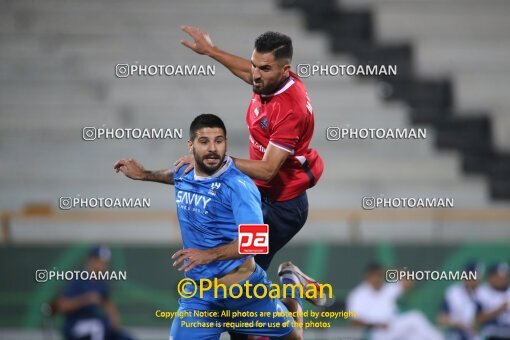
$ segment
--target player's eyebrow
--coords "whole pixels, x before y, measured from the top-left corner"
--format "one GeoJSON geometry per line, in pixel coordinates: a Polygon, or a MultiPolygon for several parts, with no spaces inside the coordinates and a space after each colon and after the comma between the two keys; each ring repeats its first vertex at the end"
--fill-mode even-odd
{"type": "Polygon", "coordinates": [[[257,67],[261,69],[270,69],[272,68],[272,64],[263,64],[259,66],[255,65],[255,64],[252,60],[251,62],[252,66],[256,67],[257,69],[257,67]]]}
{"type": "Polygon", "coordinates": [[[202,136],[198,137],[198,140],[208,140],[210,139],[215,140],[219,139],[223,139],[227,138],[223,135],[216,135],[218,136],[210,137],[206,136],[202,136]]]}

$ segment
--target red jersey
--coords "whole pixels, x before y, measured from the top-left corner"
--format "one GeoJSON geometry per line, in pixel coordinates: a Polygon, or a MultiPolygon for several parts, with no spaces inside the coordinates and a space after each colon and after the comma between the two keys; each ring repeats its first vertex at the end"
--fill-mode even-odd
{"type": "Polygon", "coordinates": [[[254,180],[260,190],[274,200],[281,201],[292,199],[316,184],[322,174],[324,165],[317,151],[308,147],[313,136],[314,124],[313,111],[303,83],[292,71],[289,78],[273,94],[261,95],[254,93],[247,111],[246,121],[249,129],[250,139],[249,150],[250,160],[262,160],[266,149],[269,143],[290,153],[289,157],[283,164],[275,177],[269,182],[254,180]]]}

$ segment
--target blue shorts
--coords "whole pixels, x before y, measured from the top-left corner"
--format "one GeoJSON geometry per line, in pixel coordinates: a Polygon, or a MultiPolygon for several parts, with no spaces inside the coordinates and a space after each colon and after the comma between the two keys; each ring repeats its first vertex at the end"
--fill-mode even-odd
{"type": "Polygon", "coordinates": [[[284,201],[274,201],[262,193],[262,208],[264,223],[269,224],[269,254],[264,254],[256,255],[255,258],[256,263],[261,266],[264,270],[268,269],[275,254],[297,234],[304,225],[307,219],[308,213],[308,201],[306,192],[303,193],[292,199],[284,201]]]}
{"type": "MultiPolygon", "coordinates": [[[[277,337],[282,337],[288,334],[292,331],[293,318],[289,317],[272,317],[273,312],[288,312],[287,308],[280,300],[268,297],[262,298],[250,298],[242,297],[238,299],[228,298],[221,298],[215,299],[210,295],[206,295],[202,298],[196,297],[185,299],[179,299],[179,307],[178,311],[182,313],[187,312],[192,316],[188,317],[175,317],[170,332],[170,340],[186,340],[190,339],[203,340],[215,340],[219,339],[222,332],[235,330],[236,333],[246,334],[250,334],[258,336],[277,337]],[[227,310],[234,312],[255,312],[258,314],[262,312],[269,312],[271,316],[269,317],[250,316],[233,318],[225,316],[213,317],[206,317],[194,316],[194,311],[217,311],[218,315],[227,310]],[[218,326],[212,327],[204,327],[186,326],[186,323],[189,325],[193,322],[210,323],[218,326]],[[255,325],[256,320],[276,328],[268,327],[247,327],[246,323],[255,325]],[[286,321],[287,327],[280,327],[286,321]],[[277,323],[279,327],[275,327],[277,323]]],[[[253,285],[262,284],[266,286],[269,292],[271,282],[269,281],[265,272],[261,267],[257,265],[255,271],[246,279],[238,283],[242,286],[246,280],[253,285]]]]}

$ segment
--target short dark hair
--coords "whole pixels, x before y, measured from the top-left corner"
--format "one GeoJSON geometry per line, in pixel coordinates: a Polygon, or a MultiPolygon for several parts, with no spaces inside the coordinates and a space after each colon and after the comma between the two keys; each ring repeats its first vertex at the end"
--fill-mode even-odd
{"type": "Polygon", "coordinates": [[[255,51],[262,53],[266,53],[270,52],[273,53],[275,60],[283,59],[287,59],[292,60],[293,50],[292,41],[290,37],[284,34],[276,32],[271,31],[267,31],[256,38],[255,43],[255,51]]]}
{"type": "Polygon", "coordinates": [[[381,264],[377,262],[371,262],[367,264],[365,268],[365,272],[366,274],[370,274],[383,270],[383,268],[381,264]]]}
{"type": "Polygon", "coordinates": [[[194,118],[190,126],[190,140],[193,141],[196,136],[197,130],[204,128],[220,128],[224,131],[225,138],[227,133],[226,128],[221,118],[216,115],[208,113],[204,113],[206,114],[201,114],[194,118]]]}

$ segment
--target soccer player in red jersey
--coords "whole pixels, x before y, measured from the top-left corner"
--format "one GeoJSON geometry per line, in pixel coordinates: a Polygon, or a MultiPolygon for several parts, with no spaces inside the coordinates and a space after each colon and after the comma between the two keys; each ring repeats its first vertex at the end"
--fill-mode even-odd
{"type": "MultiPolygon", "coordinates": [[[[233,74],[252,86],[253,92],[246,115],[246,120],[250,135],[249,152],[250,160],[233,158],[237,168],[254,180],[261,193],[264,222],[269,225],[269,254],[256,256],[256,262],[266,271],[275,253],[285,245],[305,224],[308,214],[308,201],[306,191],[317,183],[323,171],[324,165],[317,151],[309,147],[314,128],[314,114],[304,84],[291,69],[291,63],[293,51],[292,42],[288,36],[275,32],[262,33],[256,40],[250,61],[217,48],[212,42],[207,32],[195,27],[181,26],[182,30],[190,35],[193,41],[181,40],[182,44],[197,53],[209,56],[227,67],[233,74]]],[[[219,249],[218,257],[222,258],[229,253],[237,252],[237,245],[219,249]]],[[[176,162],[178,168],[187,163],[192,163],[187,155],[176,162]]]]}

